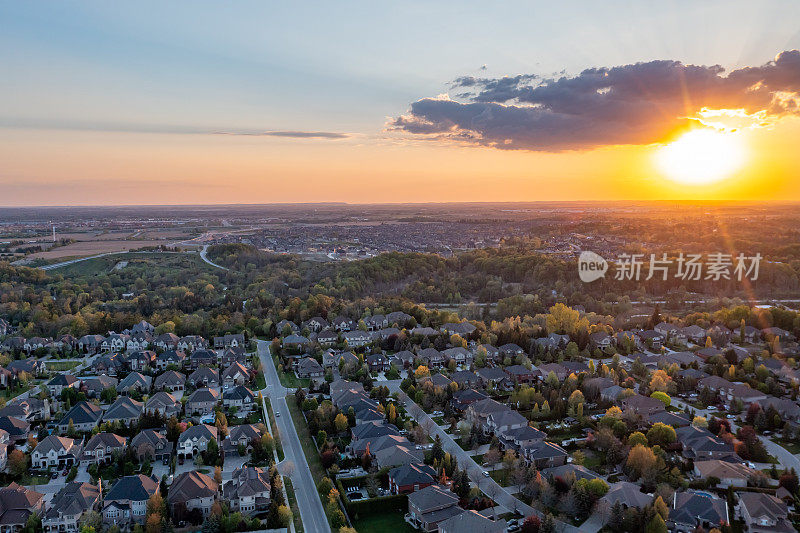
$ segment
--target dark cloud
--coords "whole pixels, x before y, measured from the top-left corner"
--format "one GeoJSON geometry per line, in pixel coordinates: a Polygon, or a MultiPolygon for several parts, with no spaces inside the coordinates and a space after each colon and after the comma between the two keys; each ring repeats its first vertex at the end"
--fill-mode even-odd
{"type": "Polygon", "coordinates": [[[780,53],[775,60],[760,66],[737,69],[728,73],[719,65],[708,66],[686,65],[678,61],[661,60],[607,68],[587,69],[576,76],[545,79],[535,75],[494,78],[463,77],[455,80],[452,87],[466,90],[457,96],[458,100],[426,98],[412,103],[408,114],[397,118],[389,124],[392,129],[508,149],[554,151],[624,144],[647,144],[660,141],[677,128],[698,117],[704,109],[741,109],[748,114],[758,114],[761,124],[765,119],[800,113],[800,51],[794,50],[780,53]]]}

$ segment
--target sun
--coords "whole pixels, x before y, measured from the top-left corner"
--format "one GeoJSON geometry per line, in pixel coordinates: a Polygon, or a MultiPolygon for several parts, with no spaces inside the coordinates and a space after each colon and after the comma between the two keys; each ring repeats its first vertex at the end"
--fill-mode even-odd
{"type": "Polygon", "coordinates": [[[701,185],[716,182],[731,175],[744,165],[746,150],[740,134],[733,132],[726,132],[710,129],[696,129],[686,133],[673,142],[659,149],[655,157],[656,164],[660,171],[674,181],[687,184],[701,185]]]}

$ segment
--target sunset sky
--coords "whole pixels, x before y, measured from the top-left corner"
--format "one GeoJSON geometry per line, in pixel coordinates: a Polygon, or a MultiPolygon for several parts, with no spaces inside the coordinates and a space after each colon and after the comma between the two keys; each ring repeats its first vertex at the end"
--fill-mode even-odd
{"type": "Polygon", "coordinates": [[[668,199],[800,200],[800,1],[779,1],[539,2],[310,2],[294,3],[236,2],[21,2],[0,0],[0,205],[191,204],[301,202],[403,202],[668,199]],[[737,160],[705,184],[690,155],[662,149],[690,129],[709,130],[722,140],[706,163],[737,160]]]}

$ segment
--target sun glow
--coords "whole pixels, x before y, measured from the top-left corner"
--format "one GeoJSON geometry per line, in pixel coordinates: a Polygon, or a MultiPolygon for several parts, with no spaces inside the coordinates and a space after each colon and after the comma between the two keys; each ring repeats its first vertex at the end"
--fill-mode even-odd
{"type": "Polygon", "coordinates": [[[745,161],[745,148],[740,134],[724,132],[711,129],[696,129],[686,133],[673,142],[662,147],[656,154],[655,161],[660,171],[676,182],[699,185],[712,183],[727,177],[742,167],[745,161]]]}

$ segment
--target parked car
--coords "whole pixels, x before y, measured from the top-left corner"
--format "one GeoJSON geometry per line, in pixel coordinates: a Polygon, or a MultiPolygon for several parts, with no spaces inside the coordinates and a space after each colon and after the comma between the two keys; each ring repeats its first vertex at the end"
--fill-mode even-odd
{"type": "Polygon", "coordinates": [[[59,478],[59,473],[56,469],[56,471],[54,471],[50,474],[50,478],[54,480],[59,478]]]}

